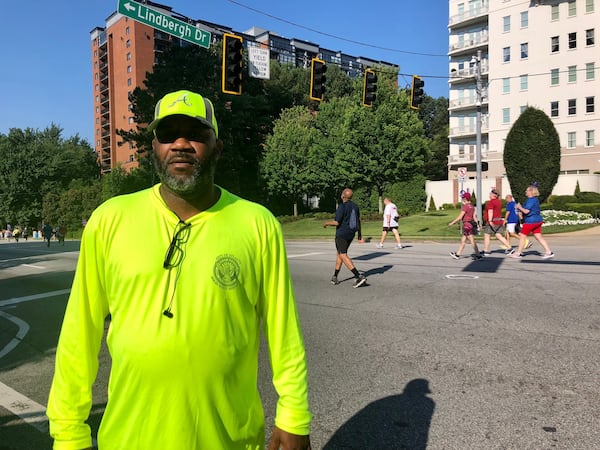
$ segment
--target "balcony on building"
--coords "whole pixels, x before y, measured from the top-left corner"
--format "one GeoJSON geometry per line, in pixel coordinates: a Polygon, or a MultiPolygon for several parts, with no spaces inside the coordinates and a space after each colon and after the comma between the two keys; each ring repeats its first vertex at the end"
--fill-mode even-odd
{"type": "MultiPolygon", "coordinates": [[[[474,136],[476,135],[476,124],[466,124],[459,126],[451,127],[449,131],[449,138],[464,138],[474,136]]],[[[482,123],[481,130],[482,133],[487,133],[488,129],[487,123],[482,123]]]]}
{"type": "Polygon", "coordinates": [[[452,16],[449,19],[449,23],[448,27],[451,28],[469,26],[483,21],[487,22],[487,18],[489,11],[488,5],[482,5],[477,7],[476,7],[452,16]]]}
{"type": "MultiPolygon", "coordinates": [[[[477,98],[474,94],[473,96],[463,97],[449,100],[449,111],[459,111],[466,110],[475,109],[477,105],[477,98]]],[[[482,107],[488,107],[488,101],[487,97],[482,97],[482,107]]]]}
{"type": "MultiPolygon", "coordinates": [[[[449,82],[453,84],[474,83],[475,79],[476,72],[476,68],[475,64],[470,64],[469,62],[465,62],[466,67],[461,68],[457,67],[451,67],[449,75],[449,82]]],[[[486,77],[489,73],[489,64],[488,59],[482,59],[481,67],[481,71],[482,77],[486,77]]]]}
{"type": "Polygon", "coordinates": [[[467,54],[475,54],[478,50],[482,50],[487,47],[489,41],[489,37],[487,33],[467,39],[466,39],[453,43],[449,46],[449,56],[454,57],[467,54]]]}

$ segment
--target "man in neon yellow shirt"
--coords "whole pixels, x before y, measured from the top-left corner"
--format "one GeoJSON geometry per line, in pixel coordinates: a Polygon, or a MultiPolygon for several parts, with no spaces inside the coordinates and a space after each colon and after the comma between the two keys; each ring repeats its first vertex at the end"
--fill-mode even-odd
{"type": "Polygon", "coordinates": [[[107,403],[98,435],[99,450],[169,450],[264,449],[264,415],[257,387],[258,357],[261,325],[268,343],[274,386],[279,394],[275,422],[269,449],[310,449],[306,358],[280,225],[265,208],[237,197],[214,184],[214,170],[222,149],[212,103],[198,94],[184,90],[167,94],[156,105],[155,118],[148,128],[153,132],[153,159],[162,183],[143,191],[113,198],[100,206],[88,220],[81,243],[81,252],[57,348],[55,373],[47,409],[55,450],[77,450],[91,448],[92,440],[87,420],[92,403],[92,386],[98,370],[98,355],[106,317],[110,316],[107,341],[112,360],[107,403]]]}

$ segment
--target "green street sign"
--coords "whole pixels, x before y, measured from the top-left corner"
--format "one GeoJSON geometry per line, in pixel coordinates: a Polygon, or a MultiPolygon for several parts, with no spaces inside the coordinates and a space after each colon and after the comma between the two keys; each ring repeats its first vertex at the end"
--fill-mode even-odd
{"type": "Polygon", "coordinates": [[[184,40],[208,49],[210,47],[211,33],[207,31],[200,29],[193,25],[173,18],[170,16],[147,6],[131,0],[119,0],[118,7],[118,12],[134,20],[184,40]]]}

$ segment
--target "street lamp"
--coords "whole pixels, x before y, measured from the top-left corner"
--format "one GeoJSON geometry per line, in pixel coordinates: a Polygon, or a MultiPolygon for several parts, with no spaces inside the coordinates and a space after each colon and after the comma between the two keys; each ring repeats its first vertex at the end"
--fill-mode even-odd
{"type": "Polygon", "coordinates": [[[476,208],[477,217],[483,222],[482,211],[482,203],[483,199],[482,192],[482,183],[481,144],[482,110],[482,92],[481,69],[481,50],[478,49],[477,56],[472,56],[471,63],[475,65],[476,95],[477,95],[476,106],[477,113],[476,114],[476,201],[477,199],[476,208]]]}

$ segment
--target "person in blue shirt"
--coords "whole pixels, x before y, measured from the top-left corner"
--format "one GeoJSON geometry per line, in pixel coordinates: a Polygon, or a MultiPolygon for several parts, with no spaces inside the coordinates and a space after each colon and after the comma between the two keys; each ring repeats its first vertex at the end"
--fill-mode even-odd
{"type": "MultiPolygon", "coordinates": [[[[506,230],[506,240],[510,243],[510,238],[513,237],[519,239],[520,225],[520,219],[519,214],[516,209],[516,203],[512,195],[508,194],[505,198],[506,204],[506,209],[504,221],[505,226],[506,230]]],[[[533,244],[526,238],[525,249],[530,248],[533,244]]]]}
{"type": "Polygon", "coordinates": [[[526,239],[531,233],[544,249],[545,253],[541,256],[544,259],[554,258],[554,254],[550,249],[546,241],[542,236],[542,231],[543,219],[541,215],[540,203],[538,199],[539,195],[538,184],[535,182],[527,188],[525,192],[527,199],[523,205],[517,203],[516,207],[517,211],[522,213],[523,217],[523,223],[519,237],[519,246],[517,251],[510,255],[513,258],[520,259],[523,257],[522,252],[525,247],[526,239]]]}
{"type": "Polygon", "coordinates": [[[367,282],[367,278],[358,272],[347,252],[350,245],[356,233],[358,233],[358,239],[359,243],[363,243],[361,228],[360,215],[359,207],[351,200],[354,192],[347,187],[342,193],[341,197],[342,201],[337,208],[334,220],[323,223],[323,227],[336,226],[335,242],[337,253],[335,268],[331,283],[335,285],[339,284],[338,275],[341,269],[342,263],[352,272],[355,278],[354,289],[362,286],[367,282]]]}

